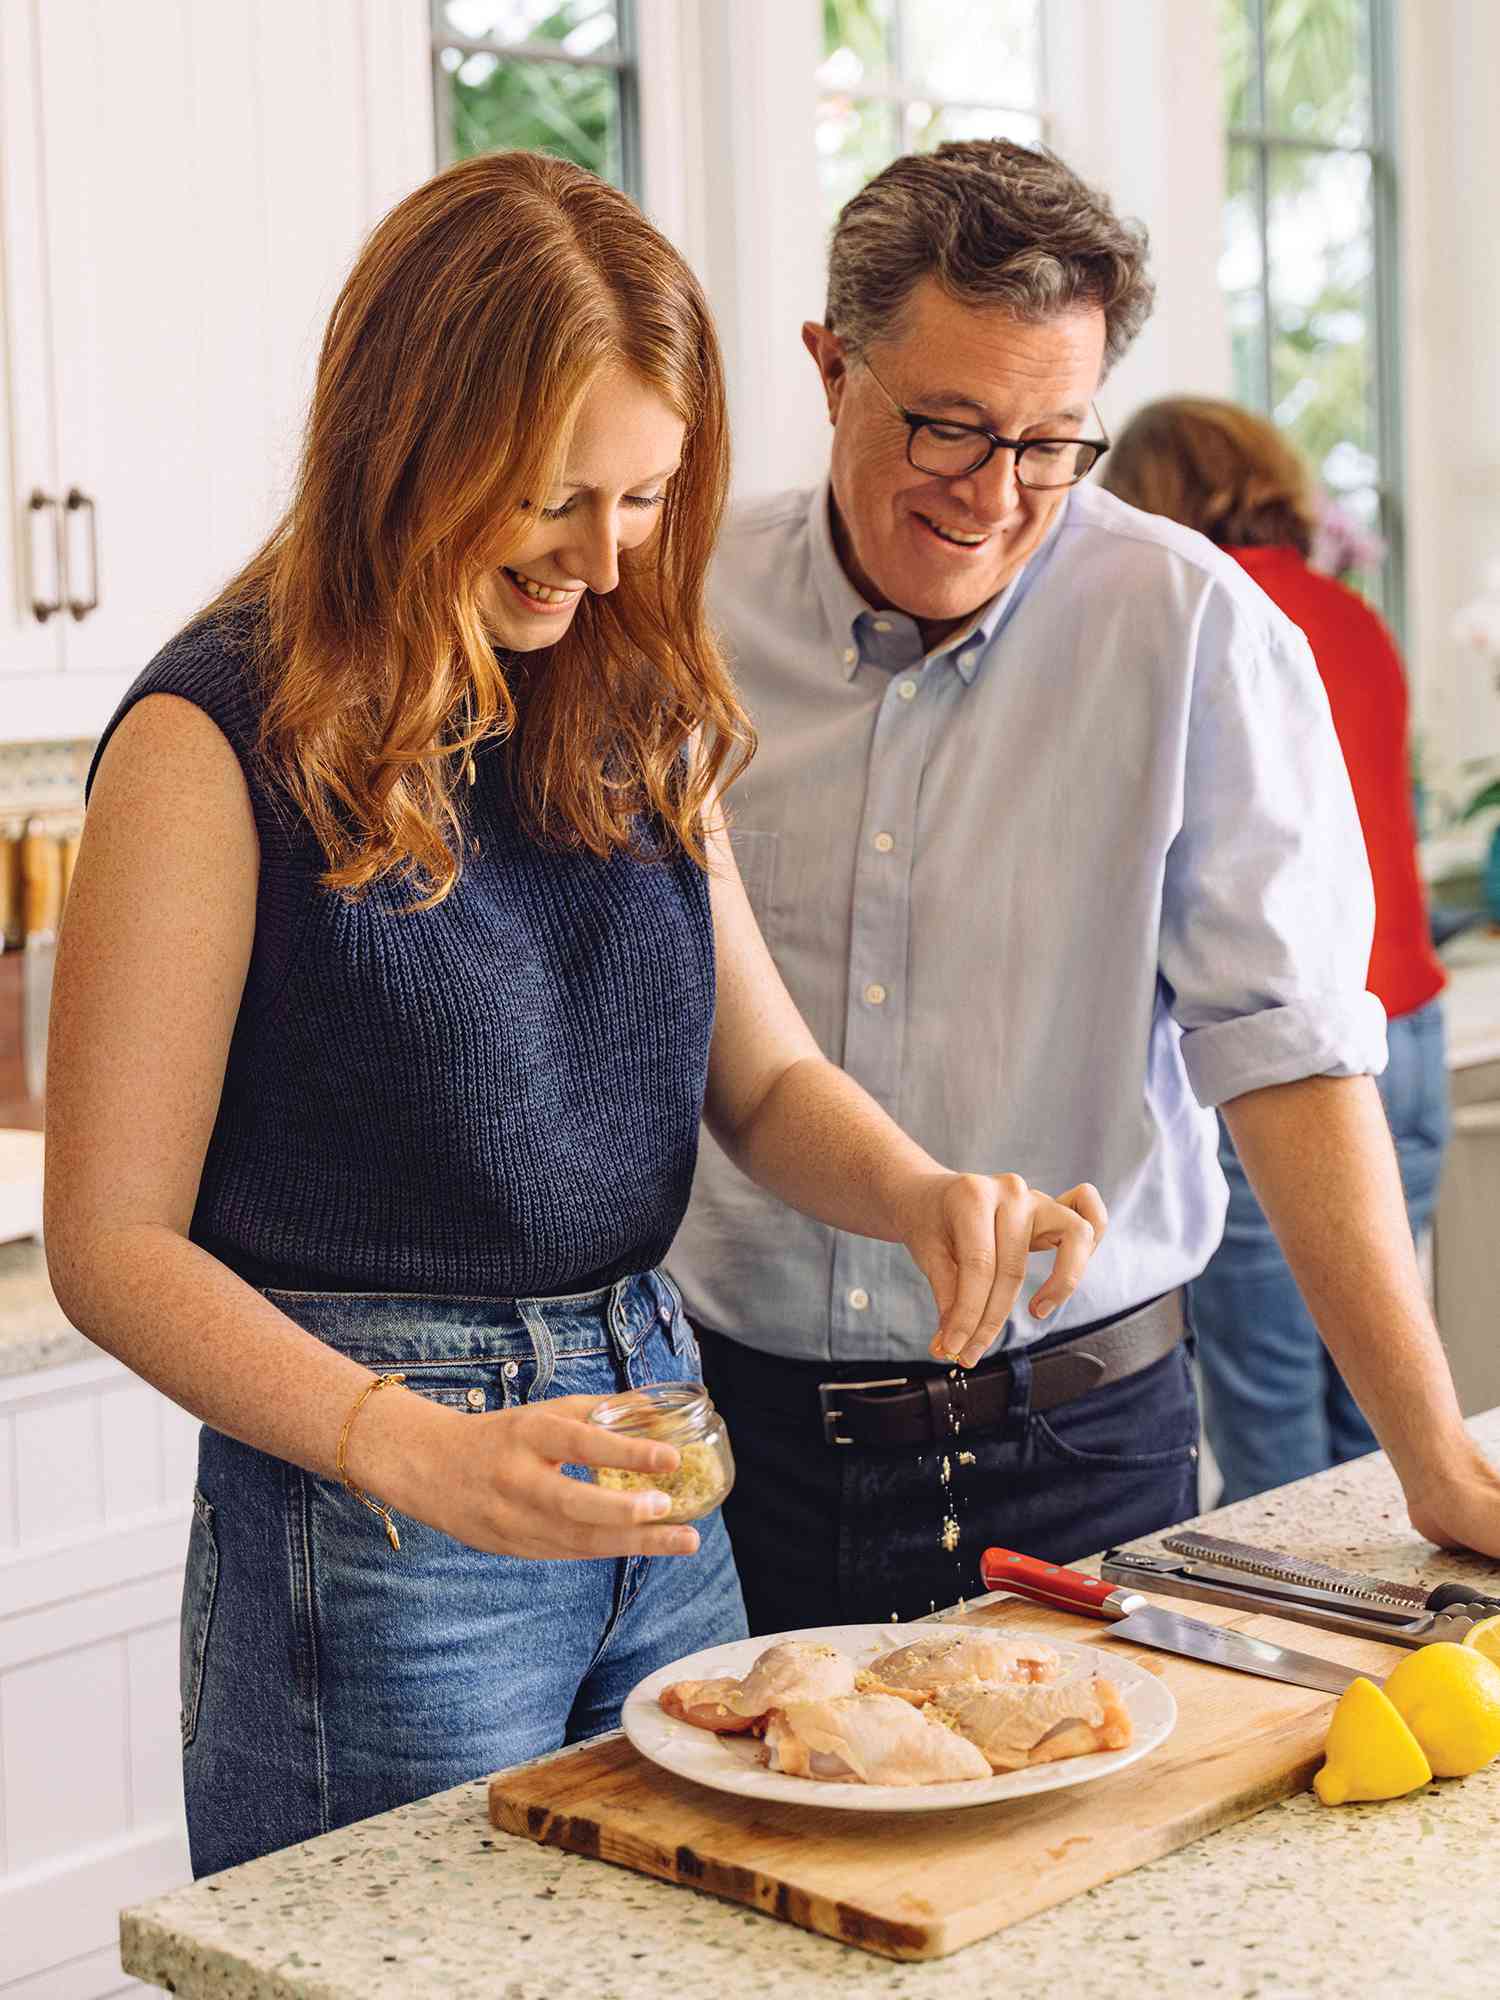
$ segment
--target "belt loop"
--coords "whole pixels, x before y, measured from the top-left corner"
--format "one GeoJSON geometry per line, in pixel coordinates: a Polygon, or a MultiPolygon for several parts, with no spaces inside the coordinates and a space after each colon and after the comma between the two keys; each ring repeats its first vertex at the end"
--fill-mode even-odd
{"type": "Polygon", "coordinates": [[[516,1305],[531,1338],[536,1372],[527,1401],[540,1400],[549,1391],[556,1373],[557,1349],[541,1303],[538,1299],[517,1299],[516,1305]]]}
{"type": "Polygon", "coordinates": [[[686,1316],[685,1305],[680,1288],[664,1269],[658,1267],[650,1274],[660,1303],[660,1315],[674,1352],[680,1358],[693,1352],[694,1334],[686,1316]]]}
{"type": "Polygon", "coordinates": [[[1020,1443],[1026,1434],[1031,1414],[1032,1360],[1025,1346],[1007,1351],[1004,1356],[1010,1370],[1010,1387],[1006,1407],[1005,1420],[1001,1436],[1005,1443],[1020,1443]]]}
{"type": "Polygon", "coordinates": [[[625,1307],[626,1298],[634,1281],[630,1276],[614,1281],[609,1291],[605,1315],[612,1343],[618,1360],[624,1366],[631,1360],[636,1342],[629,1325],[625,1307]]]}

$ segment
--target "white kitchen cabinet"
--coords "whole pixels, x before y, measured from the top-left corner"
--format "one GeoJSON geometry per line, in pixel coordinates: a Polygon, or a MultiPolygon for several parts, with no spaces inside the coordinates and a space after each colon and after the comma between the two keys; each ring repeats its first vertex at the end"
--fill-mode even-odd
{"type": "Polygon", "coordinates": [[[413,0],[6,0],[0,11],[1,442],[7,470],[0,583],[0,741],[87,736],[101,728],[119,695],[164,641],[253,552],[288,497],[323,322],[361,240],[382,212],[433,169],[427,7],[413,0]],[[41,621],[32,606],[61,595],[65,608],[41,621]]]}
{"type": "Polygon", "coordinates": [[[1462,1409],[1469,1416],[1500,1403],[1500,1235],[1495,1228],[1500,1209],[1500,939],[1485,930],[1458,938],[1443,951],[1451,976],[1445,997],[1453,1128],[1434,1222],[1433,1251],[1436,1312],[1462,1409]]]}
{"type": "Polygon", "coordinates": [[[178,1614],[196,1463],[197,1423],[106,1355],[0,1380],[0,1947],[0,2000],[88,2000],[149,1990],[123,1978],[116,1944],[118,1909],[188,1881],[190,1874],[182,1796],[178,1677],[178,1614]]]}

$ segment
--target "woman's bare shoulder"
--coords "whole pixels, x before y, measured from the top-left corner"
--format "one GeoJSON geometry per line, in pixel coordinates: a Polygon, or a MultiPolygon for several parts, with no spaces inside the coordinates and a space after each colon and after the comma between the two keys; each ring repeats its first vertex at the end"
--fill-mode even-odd
{"type": "Polygon", "coordinates": [[[246,829],[252,842],[256,839],[248,785],[238,754],[219,724],[199,704],[174,693],[152,692],[139,699],[118,722],[101,756],[90,788],[88,822],[91,829],[149,811],[157,831],[163,834],[176,826],[205,828],[227,822],[246,829]]]}

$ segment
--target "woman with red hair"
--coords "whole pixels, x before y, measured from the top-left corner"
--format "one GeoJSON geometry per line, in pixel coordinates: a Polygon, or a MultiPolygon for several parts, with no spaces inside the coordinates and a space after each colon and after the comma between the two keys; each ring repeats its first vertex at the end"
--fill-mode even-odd
{"type": "Polygon", "coordinates": [[[696,1342],[660,1264],[687,1203],[701,1114],[746,1173],[831,1224],[904,1243],[927,1275],[954,1351],[998,1333],[1031,1247],[1058,1251],[1044,1304],[1070,1293],[1105,1219],[1091,1188],[1052,1201],[1009,1179],[944,1171],[817,1050],[762,945],[727,847],[719,794],[748,757],[751,735],[703,613],[703,579],[727,489],[726,417],[719,350],[699,285],[623,195],[562,161],[509,153],[459,163],[410,195],[371,235],[337,301],[323,346],[296,496],[266,546],[135,682],[100,745],[57,976],[48,1096],[47,1246],[54,1286],[76,1325],[204,1422],[183,1601],[181,1665],[186,1799],[195,1872],[209,1872],[610,1727],[630,1686],[658,1666],[746,1629],[723,1520],[663,1524],[675,1449],[588,1422],[603,1394],[698,1375],[696,1342]],[[616,1490],[575,1474],[612,1466],[649,1490],[616,1490]]]}

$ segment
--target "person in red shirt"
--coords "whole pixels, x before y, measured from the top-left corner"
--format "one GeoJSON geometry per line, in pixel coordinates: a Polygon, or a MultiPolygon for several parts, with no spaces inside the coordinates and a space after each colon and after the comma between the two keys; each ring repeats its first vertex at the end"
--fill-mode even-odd
{"type": "MultiPolygon", "coordinates": [[[[1432,1215],[1449,1127],[1441,993],[1446,977],[1432,946],[1416,853],[1416,831],[1407,753],[1407,691],[1402,661],[1388,629],[1364,599],[1309,564],[1316,518],[1315,488],[1306,463],[1266,420],[1225,401],[1175,397],[1150,404],[1135,415],[1107,459],[1102,483],[1125,502],[1198,530],[1229,553],[1306,635],[1324,686],[1352,784],[1373,878],[1377,916],[1367,985],[1387,1009],[1390,1061],[1378,1083],[1397,1149],[1411,1227],[1419,1239],[1432,1215]]],[[[1220,1159],[1231,1191],[1224,1239],[1188,1295],[1202,1372],[1205,1431],[1223,1476],[1226,1503],[1374,1450],[1377,1442],[1321,1340],[1221,1122],[1220,1159]]]]}

